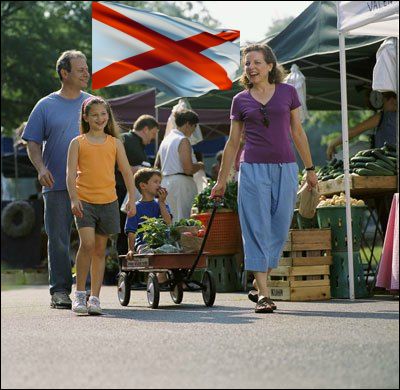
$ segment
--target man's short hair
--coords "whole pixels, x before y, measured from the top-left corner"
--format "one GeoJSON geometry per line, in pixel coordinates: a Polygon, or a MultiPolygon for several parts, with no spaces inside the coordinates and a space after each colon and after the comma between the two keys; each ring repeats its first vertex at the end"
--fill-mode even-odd
{"type": "Polygon", "coordinates": [[[68,72],[71,72],[71,59],[78,58],[82,58],[86,61],[88,60],[87,59],[85,55],[81,52],[76,50],[70,50],[62,53],[60,57],[58,59],[56,65],[56,69],[58,74],[61,81],[63,81],[61,73],[61,70],[64,69],[68,72]]]}
{"type": "Polygon", "coordinates": [[[145,183],[147,184],[150,179],[155,175],[160,176],[158,177],[162,178],[162,174],[161,173],[158,169],[152,168],[142,168],[135,173],[134,177],[135,183],[135,185],[139,192],[142,193],[141,190],[140,185],[141,183],[145,183]]]}
{"type": "Polygon", "coordinates": [[[177,126],[180,127],[188,123],[191,125],[194,125],[199,123],[199,119],[198,115],[194,111],[185,109],[186,110],[181,110],[176,112],[175,115],[175,121],[177,126]]]}
{"type": "Polygon", "coordinates": [[[139,131],[143,130],[146,126],[150,129],[152,129],[155,127],[159,128],[159,124],[153,116],[149,115],[141,115],[135,122],[133,126],[134,131],[139,131]]]}

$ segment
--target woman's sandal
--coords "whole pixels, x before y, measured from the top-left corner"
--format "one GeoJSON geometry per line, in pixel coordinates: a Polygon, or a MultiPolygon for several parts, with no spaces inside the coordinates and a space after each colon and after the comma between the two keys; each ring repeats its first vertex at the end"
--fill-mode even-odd
{"type": "Polygon", "coordinates": [[[264,298],[266,297],[263,298],[257,302],[255,309],[255,312],[258,313],[273,313],[273,310],[269,302],[268,303],[268,298],[264,298]]]}
{"type": "MultiPolygon", "coordinates": [[[[252,302],[257,303],[258,301],[258,295],[257,291],[253,290],[252,290],[248,293],[248,297],[252,302]]],[[[266,298],[271,306],[273,310],[276,310],[277,308],[276,304],[269,298],[266,298]]]]}

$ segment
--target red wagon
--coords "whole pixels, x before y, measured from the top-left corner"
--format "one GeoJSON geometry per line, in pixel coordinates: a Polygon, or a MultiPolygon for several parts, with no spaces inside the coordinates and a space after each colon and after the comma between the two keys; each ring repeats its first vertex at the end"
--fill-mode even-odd
{"type": "Polygon", "coordinates": [[[213,275],[209,269],[205,271],[200,282],[192,278],[195,269],[204,269],[207,267],[206,262],[206,256],[203,252],[216,211],[217,207],[217,203],[215,203],[207,229],[199,253],[138,254],[133,256],[133,259],[127,259],[125,255],[119,256],[119,263],[120,271],[118,281],[118,297],[119,301],[122,306],[128,306],[132,290],[146,290],[149,306],[154,309],[158,308],[160,295],[160,291],[169,291],[172,299],[174,303],[178,304],[182,303],[184,291],[201,291],[205,305],[211,307],[214,303],[216,295],[216,287],[213,275]],[[139,282],[134,283],[140,273],[148,273],[147,284],[143,284],[139,282]],[[159,284],[156,274],[158,272],[167,272],[167,281],[159,284]]]}

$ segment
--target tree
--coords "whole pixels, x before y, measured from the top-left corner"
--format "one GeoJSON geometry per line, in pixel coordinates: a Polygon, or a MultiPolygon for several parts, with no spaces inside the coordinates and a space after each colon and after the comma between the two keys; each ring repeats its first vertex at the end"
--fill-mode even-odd
{"type": "MultiPolygon", "coordinates": [[[[91,67],[91,1],[32,1],[28,2],[18,1],[1,1],[1,16],[2,20],[1,37],[2,52],[1,61],[1,103],[2,107],[1,116],[1,125],[9,135],[20,123],[27,119],[30,112],[39,99],[60,88],[59,80],[55,68],[55,64],[60,54],[65,50],[76,49],[85,53],[88,59],[89,70],[91,67]]],[[[158,11],[173,16],[185,18],[214,27],[219,23],[212,18],[200,1],[196,2],[121,1],[120,3],[139,8],[158,11]]],[[[97,90],[92,93],[108,98],[122,96],[148,88],[142,85],[122,85],[97,90]]]]}
{"type": "Polygon", "coordinates": [[[273,23],[271,27],[270,27],[265,35],[266,38],[276,35],[282,31],[294,20],[294,16],[291,16],[280,19],[274,19],[272,23],[273,23]]]}

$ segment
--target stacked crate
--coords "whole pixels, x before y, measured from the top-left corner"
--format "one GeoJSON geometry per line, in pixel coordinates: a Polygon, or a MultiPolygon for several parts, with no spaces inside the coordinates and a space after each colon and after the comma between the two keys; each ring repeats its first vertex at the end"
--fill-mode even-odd
{"type": "MultiPolygon", "coordinates": [[[[320,228],[330,228],[332,232],[332,254],[331,277],[331,296],[334,298],[349,298],[350,293],[349,284],[349,273],[348,269],[349,263],[347,241],[348,243],[346,220],[346,210],[344,206],[330,206],[328,207],[322,207],[317,209],[317,213],[318,223],[320,228]]],[[[368,296],[368,292],[364,276],[364,272],[360,254],[363,220],[366,207],[358,207],[352,207],[353,258],[352,260],[354,267],[354,289],[356,298],[363,298],[368,296]]]]}
{"type": "MultiPolygon", "coordinates": [[[[234,292],[241,289],[241,276],[242,258],[240,255],[242,252],[242,243],[240,226],[238,214],[232,211],[216,212],[204,250],[207,255],[207,269],[212,272],[215,279],[217,292],[234,292]]],[[[207,228],[212,213],[203,213],[201,214],[194,214],[190,217],[201,221],[203,225],[207,228]]],[[[195,280],[201,280],[204,270],[196,270],[194,276],[195,280]]]]}
{"type": "Polygon", "coordinates": [[[278,268],[272,270],[268,277],[268,288],[271,299],[279,300],[300,301],[329,300],[331,296],[330,289],[330,264],[332,263],[331,246],[331,229],[304,229],[302,230],[290,230],[288,239],[283,250],[283,256],[280,261],[278,268]]]}

